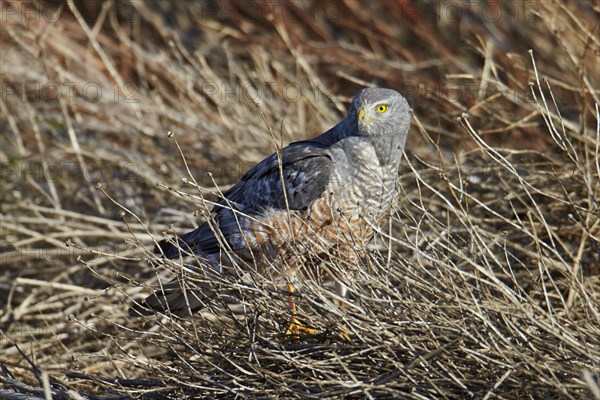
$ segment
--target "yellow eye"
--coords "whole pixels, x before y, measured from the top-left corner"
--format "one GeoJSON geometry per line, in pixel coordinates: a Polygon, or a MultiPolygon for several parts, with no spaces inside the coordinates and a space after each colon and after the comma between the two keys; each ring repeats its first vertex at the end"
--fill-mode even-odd
{"type": "Polygon", "coordinates": [[[376,109],[378,113],[385,113],[387,111],[388,107],[386,104],[379,104],[376,109]]]}

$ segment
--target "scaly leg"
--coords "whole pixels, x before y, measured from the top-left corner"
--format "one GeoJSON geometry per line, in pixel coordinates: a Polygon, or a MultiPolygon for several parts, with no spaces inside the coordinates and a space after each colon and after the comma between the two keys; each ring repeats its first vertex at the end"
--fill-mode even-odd
{"type": "MultiPolygon", "coordinates": [[[[350,341],[350,337],[348,333],[346,331],[347,326],[344,322],[343,326],[344,327],[340,330],[339,335],[342,339],[346,341],[350,341]]],[[[343,310],[345,303],[343,300],[340,300],[339,305],[340,310],[343,310]]]]}
{"type": "MultiPolygon", "coordinates": [[[[347,290],[346,286],[339,282],[336,282],[335,287],[336,293],[343,299],[346,295],[347,290]]],[[[342,339],[346,341],[350,341],[350,337],[348,333],[346,331],[347,325],[344,323],[342,328],[339,333],[339,335],[342,339]]],[[[345,301],[343,300],[339,300],[339,307],[341,311],[342,311],[345,305],[345,301]]]]}
{"type": "Polygon", "coordinates": [[[301,333],[313,335],[317,332],[313,329],[303,326],[296,317],[296,306],[294,297],[293,293],[294,289],[292,283],[287,283],[287,289],[289,293],[289,297],[291,317],[291,321],[289,326],[286,331],[285,335],[286,339],[292,339],[297,342],[301,333]]]}

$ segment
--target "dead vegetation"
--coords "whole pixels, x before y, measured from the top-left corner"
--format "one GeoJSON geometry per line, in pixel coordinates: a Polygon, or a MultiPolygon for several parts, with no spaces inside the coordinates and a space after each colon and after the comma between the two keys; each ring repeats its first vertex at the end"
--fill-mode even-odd
{"type": "Polygon", "coordinates": [[[3,2],[1,34],[2,230],[0,284],[1,397],[26,393],[44,399],[44,388],[56,398],[285,397],[575,399],[600,398],[600,181],[599,62],[598,9],[592,2],[416,2],[399,0],[379,2],[120,2],[3,2]],[[349,286],[348,307],[339,311],[329,289],[309,280],[297,292],[302,318],[319,332],[294,344],[282,337],[289,317],[285,287],[256,275],[251,286],[227,279],[221,284],[240,299],[234,307],[219,301],[193,319],[128,319],[127,306],[181,270],[177,263],[155,270],[160,261],[150,251],[155,241],[174,230],[180,234],[198,223],[194,216],[248,168],[281,145],[323,132],[339,118],[356,89],[367,85],[391,87],[405,94],[416,110],[401,177],[403,193],[400,206],[357,265],[331,264],[349,286]],[[337,337],[344,324],[352,339],[348,344],[337,337]]]}

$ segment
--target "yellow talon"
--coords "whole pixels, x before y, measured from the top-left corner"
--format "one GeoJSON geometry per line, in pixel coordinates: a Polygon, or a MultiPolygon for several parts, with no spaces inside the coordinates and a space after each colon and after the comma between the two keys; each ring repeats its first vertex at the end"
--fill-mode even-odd
{"type": "Polygon", "coordinates": [[[286,331],[285,335],[286,339],[291,339],[295,341],[299,339],[300,334],[314,335],[316,332],[314,329],[306,327],[301,324],[299,320],[294,317],[286,331]]]}
{"type": "Polygon", "coordinates": [[[300,322],[296,317],[296,306],[293,294],[294,289],[292,284],[288,282],[287,287],[289,293],[289,297],[291,317],[291,321],[289,326],[286,331],[285,338],[289,340],[290,339],[297,343],[299,339],[301,333],[309,335],[313,335],[317,332],[314,329],[306,327],[300,323],[300,322]]]}
{"type": "Polygon", "coordinates": [[[339,331],[339,335],[342,340],[349,342],[351,341],[350,338],[349,334],[346,332],[345,327],[346,329],[346,324],[344,324],[344,328],[339,331]]]}
{"type": "MultiPolygon", "coordinates": [[[[293,342],[298,344],[301,334],[310,335],[316,335],[316,330],[304,326],[296,317],[296,313],[297,309],[293,293],[294,289],[292,283],[287,283],[287,289],[289,293],[289,301],[291,316],[291,321],[285,333],[285,339],[295,341],[293,342]]],[[[338,333],[340,338],[345,341],[350,342],[351,340],[349,335],[346,331],[346,324],[344,324],[342,329],[338,333]]],[[[345,304],[344,301],[340,301],[339,305],[340,309],[343,309],[345,304]]]]}

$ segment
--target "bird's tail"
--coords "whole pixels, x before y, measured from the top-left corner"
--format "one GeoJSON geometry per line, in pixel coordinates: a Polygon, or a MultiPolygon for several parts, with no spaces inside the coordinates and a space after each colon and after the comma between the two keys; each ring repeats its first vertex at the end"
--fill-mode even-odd
{"type": "Polygon", "coordinates": [[[160,241],[155,245],[153,249],[153,253],[159,255],[163,255],[165,258],[170,259],[176,258],[183,254],[185,256],[193,254],[192,250],[185,240],[185,235],[180,236],[182,237],[169,239],[164,239],[160,241]]]}
{"type": "Polygon", "coordinates": [[[134,317],[151,315],[157,312],[175,315],[181,317],[189,316],[207,307],[209,301],[218,295],[209,283],[195,284],[188,284],[182,279],[176,279],[168,283],[141,302],[134,302],[130,307],[128,312],[130,316],[134,317]]]}

